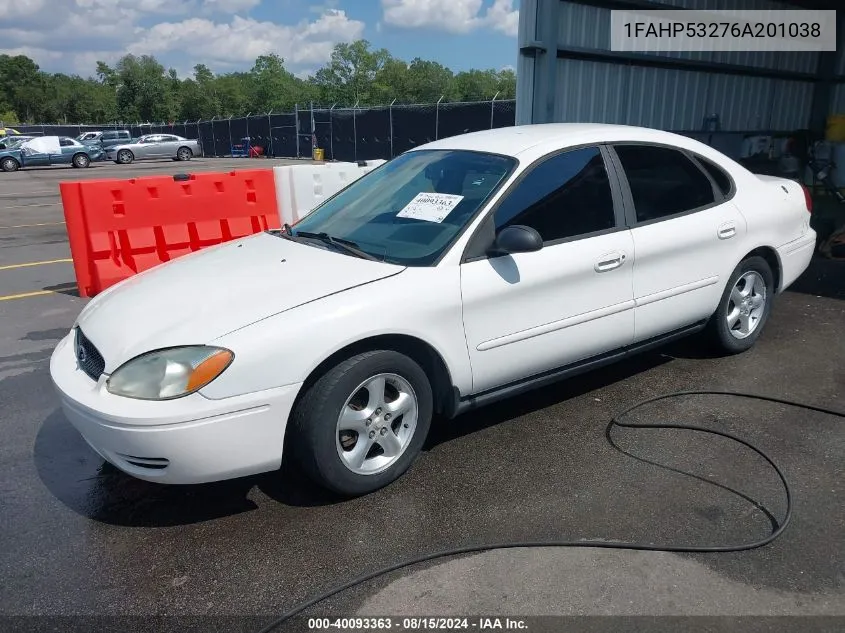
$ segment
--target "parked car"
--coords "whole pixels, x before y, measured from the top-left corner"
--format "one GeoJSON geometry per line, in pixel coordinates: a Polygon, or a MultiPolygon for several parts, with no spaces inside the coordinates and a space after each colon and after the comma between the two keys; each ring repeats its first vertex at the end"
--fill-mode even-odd
{"type": "Polygon", "coordinates": [[[793,283],[809,264],[816,240],[807,190],[795,181],[753,174],[715,149],[687,137],[645,128],[591,124],[552,124],[495,129],[442,139],[405,152],[327,199],[293,227],[261,233],[179,258],[115,285],[90,301],[52,354],[50,370],[67,418],[104,459],[137,478],[166,483],[200,483],[273,470],[290,458],[318,483],[344,495],[364,494],[389,483],[404,473],[419,453],[435,412],[444,418],[606,364],[672,339],[702,331],[724,354],[749,350],[764,329],[776,296],[793,283]]]}
{"type": "Polygon", "coordinates": [[[133,138],[128,130],[107,130],[105,131],[95,131],[83,133],[76,137],[76,140],[87,145],[98,145],[105,150],[111,147],[131,143],[133,138]]]}
{"type": "Polygon", "coordinates": [[[80,168],[87,168],[92,161],[99,160],[103,154],[103,150],[95,146],[86,146],[69,137],[35,137],[10,149],[0,150],[0,170],[7,172],[12,172],[22,168],[37,166],[44,166],[65,164],[80,168]],[[28,146],[37,141],[44,141],[45,146],[52,146],[49,150],[44,151],[28,146]]]}
{"type": "Polygon", "coordinates": [[[198,141],[194,139],[187,139],[181,136],[166,134],[152,134],[143,136],[131,143],[116,145],[107,149],[107,159],[120,164],[129,164],[136,160],[142,160],[170,158],[174,160],[186,161],[201,154],[201,149],[198,141]]]}

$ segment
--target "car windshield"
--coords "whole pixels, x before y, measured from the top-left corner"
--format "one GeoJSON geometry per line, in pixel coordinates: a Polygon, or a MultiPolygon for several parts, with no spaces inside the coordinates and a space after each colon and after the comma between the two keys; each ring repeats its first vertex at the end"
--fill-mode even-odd
{"type": "Polygon", "coordinates": [[[518,164],[515,158],[500,155],[464,150],[418,150],[405,153],[367,174],[339,193],[326,201],[293,227],[294,236],[299,233],[326,234],[331,237],[352,242],[362,251],[385,261],[402,265],[415,266],[432,265],[518,164]]]}
{"type": "Polygon", "coordinates": [[[4,143],[7,149],[13,149],[18,147],[28,140],[32,140],[29,138],[14,138],[8,140],[4,143]]]}

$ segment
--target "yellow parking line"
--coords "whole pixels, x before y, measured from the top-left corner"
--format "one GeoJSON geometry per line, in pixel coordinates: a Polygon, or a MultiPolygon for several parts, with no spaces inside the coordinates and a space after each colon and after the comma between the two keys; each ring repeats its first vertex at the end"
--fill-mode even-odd
{"type": "Polygon", "coordinates": [[[56,292],[49,290],[42,290],[40,291],[36,291],[24,293],[10,295],[0,296],[0,301],[5,301],[45,295],[56,294],[56,292]]]}
{"type": "Polygon", "coordinates": [[[0,226],[0,229],[11,229],[24,228],[46,226],[63,225],[67,223],[63,222],[48,222],[46,223],[39,223],[18,225],[6,226],[0,226]]]}
{"type": "Polygon", "coordinates": [[[0,271],[5,270],[44,265],[51,264],[64,263],[68,263],[74,261],[71,259],[55,259],[57,260],[52,260],[33,262],[24,263],[2,266],[0,266],[0,271]]]}

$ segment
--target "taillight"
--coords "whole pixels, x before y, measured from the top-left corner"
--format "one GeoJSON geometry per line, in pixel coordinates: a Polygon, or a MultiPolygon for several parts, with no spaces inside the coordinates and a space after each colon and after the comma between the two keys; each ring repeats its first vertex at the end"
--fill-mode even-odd
{"type": "Polygon", "coordinates": [[[812,214],[813,206],[813,202],[812,197],[810,191],[806,185],[801,184],[804,194],[806,207],[808,212],[812,214]]]}

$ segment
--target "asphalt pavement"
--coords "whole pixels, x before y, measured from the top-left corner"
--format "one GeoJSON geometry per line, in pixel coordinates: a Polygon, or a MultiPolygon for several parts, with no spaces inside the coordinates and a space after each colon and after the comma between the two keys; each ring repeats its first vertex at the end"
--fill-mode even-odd
{"type": "MultiPolygon", "coordinates": [[[[165,162],[121,166],[101,164],[86,170],[52,168],[0,175],[0,612],[0,617],[55,616],[139,616],[142,624],[154,616],[207,616],[202,631],[250,630],[305,599],[354,576],[411,556],[482,542],[606,539],[663,544],[732,544],[762,539],[781,521],[786,503],[774,473],[753,453],[726,440],[679,431],[617,431],[605,436],[610,416],[637,400],[680,389],[746,390],[845,410],[845,264],[818,260],[792,290],[779,297],[764,334],[751,352],[728,358],[713,357],[693,338],[607,368],[435,425],[423,455],[403,478],[382,491],[354,500],[339,501],[288,471],[203,486],[169,487],[135,480],[104,464],[62,417],[47,374],[49,355],[85,303],[76,294],[58,190],[60,179],[131,176],[273,165],[276,161],[208,159],[184,164],[165,162]]],[[[306,612],[310,616],[394,615],[743,616],[845,616],[845,421],[786,406],[712,396],[696,396],[665,401],[635,413],[633,420],[698,424],[738,434],[763,448],[781,465],[794,488],[794,518],[783,536],[768,547],[737,553],[677,554],[617,550],[535,548],[500,550],[430,562],[362,584],[306,612]]]]}

